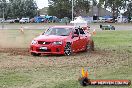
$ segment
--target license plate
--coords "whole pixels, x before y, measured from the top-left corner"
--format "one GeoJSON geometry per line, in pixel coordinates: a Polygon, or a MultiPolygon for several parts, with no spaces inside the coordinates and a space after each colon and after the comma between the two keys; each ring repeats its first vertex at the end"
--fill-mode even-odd
{"type": "Polygon", "coordinates": [[[45,50],[47,50],[47,47],[40,47],[40,49],[45,50]]]}

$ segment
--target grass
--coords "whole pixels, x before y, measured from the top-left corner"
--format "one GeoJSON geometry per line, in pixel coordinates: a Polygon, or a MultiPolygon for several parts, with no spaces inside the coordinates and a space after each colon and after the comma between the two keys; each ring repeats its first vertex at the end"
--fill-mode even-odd
{"type": "Polygon", "coordinates": [[[26,83],[31,81],[30,78],[30,76],[27,76],[27,75],[16,72],[3,72],[5,73],[1,73],[0,76],[0,86],[1,88],[4,87],[13,86],[11,85],[16,86],[20,86],[24,84],[26,84],[26,83]]]}
{"type": "MultiPolygon", "coordinates": [[[[82,67],[83,67],[89,71],[89,75],[90,79],[127,79],[132,80],[132,31],[99,31],[98,30],[97,35],[93,36],[93,39],[95,43],[95,51],[91,53],[85,52],[78,53],[71,56],[43,56],[37,57],[22,55],[10,55],[11,51],[6,53],[2,52],[0,54],[0,88],[84,88],[79,84],[78,79],[81,76],[80,71],[82,67]]],[[[45,30],[24,30],[24,34],[23,34],[18,30],[3,30],[1,31],[0,32],[0,47],[5,48],[29,48],[30,43],[33,38],[37,36],[45,30]]],[[[122,86],[124,87],[118,86],[90,86],[85,88],[131,88],[132,86],[122,86]]]]}
{"type": "Polygon", "coordinates": [[[95,43],[97,46],[97,47],[102,48],[109,48],[110,46],[110,50],[112,48],[119,48],[124,49],[122,48],[128,49],[128,47],[131,51],[132,44],[131,46],[132,40],[132,38],[131,31],[115,31],[117,32],[113,31],[105,31],[101,32],[98,32],[98,35],[93,38],[96,40],[95,43]]]}

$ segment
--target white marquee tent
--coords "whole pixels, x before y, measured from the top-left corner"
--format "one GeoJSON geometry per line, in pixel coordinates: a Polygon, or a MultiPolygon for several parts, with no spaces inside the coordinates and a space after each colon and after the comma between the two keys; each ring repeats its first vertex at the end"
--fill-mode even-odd
{"type": "Polygon", "coordinates": [[[75,27],[83,27],[87,26],[87,21],[86,21],[80,16],[78,17],[73,21],[69,22],[72,23],[73,23],[75,27]]]}

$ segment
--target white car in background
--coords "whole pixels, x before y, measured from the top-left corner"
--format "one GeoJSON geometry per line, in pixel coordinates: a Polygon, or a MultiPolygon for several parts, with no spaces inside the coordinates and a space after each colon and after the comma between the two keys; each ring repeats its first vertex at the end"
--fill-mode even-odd
{"type": "Polygon", "coordinates": [[[99,17],[99,18],[98,22],[101,23],[105,23],[106,21],[106,19],[102,17],[99,17]]]}
{"type": "Polygon", "coordinates": [[[15,19],[9,19],[4,22],[8,23],[15,23],[15,19]]]}
{"type": "Polygon", "coordinates": [[[18,22],[21,23],[29,23],[30,21],[30,19],[28,18],[23,18],[18,22]]]}

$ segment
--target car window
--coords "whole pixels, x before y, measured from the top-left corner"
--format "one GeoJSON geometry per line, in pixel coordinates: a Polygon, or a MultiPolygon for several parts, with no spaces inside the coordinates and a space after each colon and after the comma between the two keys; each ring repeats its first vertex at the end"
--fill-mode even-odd
{"type": "Polygon", "coordinates": [[[79,28],[80,35],[81,34],[85,34],[85,33],[82,28],[79,28]]]}
{"type": "Polygon", "coordinates": [[[72,29],[66,28],[51,28],[49,29],[43,34],[48,35],[53,35],[64,36],[68,36],[70,34],[71,30],[72,29]]]}
{"type": "Polygon", "coordinates": [[[79,34],[79,30],[77,29],[75,29],[74,34],[80,35],[79,34]]]}

